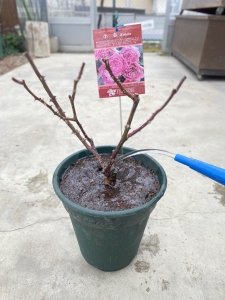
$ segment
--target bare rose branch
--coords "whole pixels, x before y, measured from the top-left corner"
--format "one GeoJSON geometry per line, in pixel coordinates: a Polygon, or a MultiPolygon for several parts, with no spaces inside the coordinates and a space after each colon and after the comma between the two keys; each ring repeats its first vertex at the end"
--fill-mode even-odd
{"type": "Polygon", "coordinates": [[[173,89],[169,97],[161,107],[155,111],[152,115],[146,122],[136,129],[132,131],[132,132],[128,134],[127,139],[128,139],[134,135],[138,132],[140,131],[146,126],[152,122],[156,115],[162,111],[167,105],[171,100],[176,93],[177,93],[184,81],[185,81],[186,77],[184,76],[180,81],[176,89],[173,89]]]}
{"type": "MultiPolygon", "coordinates": [[[[82,125],[79,121],[76,115],[72,120],[71,118],[71,121],[75,121],[79,127],[84,136],[89,142],[92,147],[94,147],[95,151],[96,149],[96,148],[94,144],[93,139],[88,136],[84,129],[82,125]]],[[[69,98],[72,104],[72,100],[73,101],[71,96],[69,96],[69,98]]]]}
{"type": "Polygon", "coordinates": [[[69,98],[70,100],[73,113],[75,119],[77,119],[77,117],[74,103],[76,92],[77,85],[79,81],[81,78],[85,64],[86,63],[82,63],[82,65],[80,69],[79,73],[76,80],[74,80],[74,82],[72,96],[69,96],[69,98]]]}
{"type": "Polygon", "coordinates": [[[90,144],[92,149],[92,153],[95,153],[95,155],[100,163],[101,160],[100,166],[101,165],[103,168],[103,161],[102,161],[100,156],[97,151],[92,138],[89,137],[85,131],[82,125],[79,121],[77,116],[74,102],[76,93],[77,85],[79,82],[82,76],[85,65],[85,63],[82,63],[78,76],[77,77],[75,81],[74,79],[74,84],[73,89],[72,96],[69,95],[69,99],[71,104],[71,106],[73,113],[73,119],[71,119],[71,121],[75,121],[80,129],[82,133],[87,140],[90,144]]]}
{"type": "MultiPolygon", "coordinates": [[[[114,150],[110,158],[110,160],[108,164],[104,170],[103,169],[103,174],[109,178],[111,177],[111,168],[118,153],[121,148],[127,139],[128,133],[131,127],[131,123],[132,121],[136,110],[139,102],[139,98],[138,94],[135,94],[135,96],[137,100],[135,101],[133,101],[133,105],[129,116],[127,122],[127,123],[125,126],[125,128],[121,138],[118,144],[114,150]]],[[[112,184],[113,185],[114,185],[113,181],[112,184]]]]}
{"type": "Polygon", "coordinates": [[[75,120],[71,118],[67,118],[61,115],[52,108],[52,106],[45,102],[44,99],[40,98],[33,93],[28,87],[25,81],[26,80],[19,80],[15,78],[12,78],[13,81],[23,86],[32,97],[36,100],[40,102],[53,112],[54,116],[55,115],[64,121],[69,127],[72,131],[73,135],[74,133],[82,143],[97,159],[102,168],[104,168],[104,164],[102,160],[95,147],[93,147],[93,142],[90,138],[91,142],[91,146],[88,144],[86,140],[80,133],[69,121],[73,121],[75,120]]]}
{"type": "Polygon", "coordinates": [[[36,75],[40,81],[50,98],[50,102],[51,100],[60,114],[62,116],[66,117],[64,112],[58,103],[55,96],[53,94],[47,84],[44,78],[44,76],[42,76],[34,63],[28,52],[25,52],[24,56],[27,58],[36,75]]]}

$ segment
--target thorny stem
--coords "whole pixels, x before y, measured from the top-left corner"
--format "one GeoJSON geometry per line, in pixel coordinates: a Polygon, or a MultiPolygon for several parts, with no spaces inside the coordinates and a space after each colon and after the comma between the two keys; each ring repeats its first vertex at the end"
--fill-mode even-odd
{"type": "MultiPolygon", "coordinates": [[[[93,140],[89,137],[88,136],[83,128],[82,124],[81,124],[77,118],[78,117],[73,117],[75,118],[69,118],[70,121],[72,121],[76,122],[85,138],[93,145],[93,140]]],[[[70,102],[71,100],[71,96],[69,96],[70,102]]]]}
{"type": "Polygon", "coordinates": [[[86,63],[82,63],[82,65],[79,73],[76,80],[74,80],[74,82],[72,96],[69,96],[69,97],[71,104],[72,109],[74,117],[74,119],[77,119],[77,117],[74,103],[76,92],[77,85],[79,81],[81,78],[85,64],[86,63]]]}
{"type": "Polygon", "coordinates": [[[60,115],[65,117],[65,114],[60,106],[57,101],[55,96],[53,95],[46,82],[44,78],[45,77],[41,75],[33,61],[28,52],[25,52],[24,56],[27,58],[36,75],[40,81],[50,98],[50,102],[51,100],[55,106],[60,114],[60,115]]]}
{"type": "MultiPolygon", "coordinates": [[[[139,102],[139,100],[138,99],[138,103],[137,101],[133,101],[133,105],[131,111],[126,125],[125,126],[124,131],[120,140],[118,144],[115,149],[114,149],[109,162],[105,169],[103,170],[103,174],[108,177],[109,177],[110,171],[111,173],[111,168],[119,151],[125,142],[128,138],[128,133],[131,127],[131,123],[135,113],[137,107],[139,102]]],[[[137,98],[139,99],[139,97],[137,98]]]]}
{"type": "Polygon", "coordinates": [[[76,119],[77,119],[76,111],[75,109],[74,100],[76,89],[77,82],[74,80],[74,86],[72,96],[69,96],[69,99],[70,101],[73,114],[73,118],[76,119]]]}
{"type": "Polygon", "coordinates": [[[74,102],[76,93],[77,85],[82,76],[85,63],[82,63],[79,73],[77,77],[74,81],[72,96],[69,95],[69,99],[71,104],[71,106],[73,113],[73,118],[69,119],[72,121],[76,122],[82,133],[86,139],[87,139],[91,146],[93,151],[92,152],[95,156],[99,162],[102,168],[104,168],[104,164],[98,152],[97,151],[92,138],[89,137],[85,131],[82,125],[79,121],[77,116],[74,102]]]}
{"type": "MultiPolygon", "coordinates": [[[[69,118],[70,122],[71,121],[77,122],[76,123],[80,129],[85,138],[87,139],[91,146],[93,151],[92,152],[96,157],[100,164],[102,168],[104,168],[104,164],[101,158],[101,157],[97,151],[92,138],[89,137],[85,131],[82,125],[79,121],[76,115],[75,114],[74,118],[69,118]]],[[[69,96],[69,98],[71,102],[72,105],[72,100],[71,98],[73,97],[69,96]]]]}

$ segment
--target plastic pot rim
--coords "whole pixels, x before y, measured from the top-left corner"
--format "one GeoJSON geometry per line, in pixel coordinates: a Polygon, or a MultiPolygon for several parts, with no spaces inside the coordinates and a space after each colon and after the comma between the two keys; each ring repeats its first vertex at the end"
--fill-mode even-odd
{"type": "MultiPolygon", "coordinates": [[[[66,197],[61,191],[59,187],[58,174],[61,170],[63,166],[69,159],[75,155],[77,155],[82,152],[87,152],[87,149],[82,149],[70,155],[63,160],[57,167],[54,172],[52,182],[54,190],[56,194],[62,202],[73,209],[78,211],[83,214],[91,216],[99,216],[109,218],[113,218],[137,214],[138,213],[157,203],[161,198],[164,194],[167,186],[167,179],[166,174],[160,163],[150,156],[146,154],[141,154],[146,157],[147,157],[153,161],[159,168],[163,175],[163,181],[160,188],[159,192],[148,202],[143,205],[134,208],[118,211],[106,211],[92,210],[79,205],[73,202],[66,197]]],[[[105,148],[110,147],[115,149],[115,146],[109,145],[105,145],[103,146],[99,146],[95,149],[101,148],[105,148]]],[[[135,149],[127,147],[123,147],[130,151],[136,150],[135,149]]],[[[92,156],[94,155],[89,155],[92,156]]]]}

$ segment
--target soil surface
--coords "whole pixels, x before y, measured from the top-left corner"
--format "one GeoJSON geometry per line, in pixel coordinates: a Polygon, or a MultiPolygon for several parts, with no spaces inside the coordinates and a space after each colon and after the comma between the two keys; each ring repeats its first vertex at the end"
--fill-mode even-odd
{"type": "MultiPolygon", "coordinates": [[[[105,176],[101,173],[100,167],[94,156],[84,158],[79,160],[66,170],[61,179],[60,188],[63,194],[71,201],[82,206],[93,210],[104,211],[118,211],[133,208],[144,204],[149,201],[158,193],[160,186],[157,176],[154,171],[145,166],[141,163],[136,161],[132,158],[128,158],[122,162],[118,162],[117,166],[119,170],[117,176],[116,184],[114,187],[104,184],[104,180],[105,176]]],[[[109,155],[106,154],[102,156],[104,162],[109,160],[109,155]]]]}
{"type": "Polygon", "coordinates": [[[24,64],[28,62],[26,58],[22,55],[24,54],[20,54],[16,55],[12,55],[5,57],[2,59],[0,59],[0,75],[2,75],[24,64]]]}

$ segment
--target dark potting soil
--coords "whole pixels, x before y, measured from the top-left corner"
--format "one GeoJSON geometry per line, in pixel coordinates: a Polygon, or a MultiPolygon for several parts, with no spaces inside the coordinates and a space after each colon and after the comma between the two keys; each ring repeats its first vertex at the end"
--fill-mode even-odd
{"type": "MultiPolygon", "coordinates": [[[[104,184],[104,179],[105,177],[100,170],[100,165],[92,155],[79,160],[66,170],[61,178],[60,187],[63,194],[71,201],[82,206],[93,210],[104,211],[118,211],[133,208],[144,204],[152,199],[158,192],[160,187],[157,175],[150,169],[132,158],[127,158],[126,160],[117,163],[118,171],[116,184],[114,187],[104,184]]],[[[111,156],[105,153],[102,157],[104,162],[108,161],[111,156]]]]}

